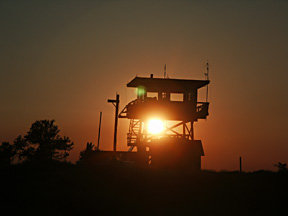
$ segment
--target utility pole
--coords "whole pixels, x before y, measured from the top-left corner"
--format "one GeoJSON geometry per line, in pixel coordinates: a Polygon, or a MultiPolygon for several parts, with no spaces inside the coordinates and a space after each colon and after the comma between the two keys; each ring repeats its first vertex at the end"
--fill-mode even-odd
{"type": "Polygon", "coordinates": [[[116,152],[117,138],[117,133],[118,119],[119,105],[120,99],[119,101],[119,96],[120,95],[116,94],[116,100],[112,99],[108,99],[108,103],[112,103],[115,107],[115,118],[114,133],[113,151],[114,152],[116,152]]]}

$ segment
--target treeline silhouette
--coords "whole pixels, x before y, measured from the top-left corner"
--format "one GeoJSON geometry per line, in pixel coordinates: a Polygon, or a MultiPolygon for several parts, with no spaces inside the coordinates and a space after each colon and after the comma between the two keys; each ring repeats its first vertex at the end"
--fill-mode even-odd
{"type": "Polygon", "coordinates": [[[41,163],[41,164],[54,161],[64,161],[69,155],[68,151],[72,150],[74,144],[69,138],[65,136],[63,137],[59,135],[60,130],[59,130],[57,125],[55,125],[55,120],[40,120],[33,123],[30,129],[23,138],[20,134],[11,145],[9,142],[2,142],[2,145],[0,147],[0,157],[1,155],[0,163],[1,167],[10,166],[13,161],[16,161],[17,163],[30,162],[41,163]]]}
{"type": "Polygon", "coordinates": [[[79,161],[76,165],[66,161],[69,152],[73,147],[73,142],[67,137],[61,137],[54,121],[42,120],[34,122],[26,135],[17,137],[13,143],[3,142],[0,147],[1,164],[0,171],[0,182],[1,186],[0,201],[0,215],[7,215],[125,215],[287,215],[288,174],[286,164],[280,162],[275,165],[279,171],[273,172],[264,170],[248,173],[203,171],[199,174],[160,169],[142,168],[116,160],[112,160],[108,163],[104,163],[93,165],[82,161],[90,161],[89,157],[93,157],[93,151],[97,151],[92,143],[88,143],[85,149],[80,154],[79,161]]]}

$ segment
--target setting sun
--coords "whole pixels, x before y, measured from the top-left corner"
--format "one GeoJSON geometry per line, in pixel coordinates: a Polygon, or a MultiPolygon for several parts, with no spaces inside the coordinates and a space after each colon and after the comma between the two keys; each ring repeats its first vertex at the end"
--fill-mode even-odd
{"type": "Polygon", "coordinates": [[[148,132],[153,134],[157,134],[162,132],[164,129],[164,122],[158,119],[151,119],[150,121],[149,119],[148,126],[148,132]]]}

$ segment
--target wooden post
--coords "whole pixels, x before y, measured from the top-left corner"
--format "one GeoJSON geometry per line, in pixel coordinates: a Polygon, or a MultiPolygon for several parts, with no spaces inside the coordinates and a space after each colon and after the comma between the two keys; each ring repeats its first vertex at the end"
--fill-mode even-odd
{"type": "Polygon", "coordinates": [[[99,125],[98,136],[97,149],[98,150],[99,150],[100,142],[100,138],[101,126],[102,112],[101,110],[100,115],[99,125]]]}
{"type": "Polygon", "coordinates": [[[242,172],[242,159],[240,155],[239,162],[239,166],[240,164],[239,171],[241,174],[242,172]]]}

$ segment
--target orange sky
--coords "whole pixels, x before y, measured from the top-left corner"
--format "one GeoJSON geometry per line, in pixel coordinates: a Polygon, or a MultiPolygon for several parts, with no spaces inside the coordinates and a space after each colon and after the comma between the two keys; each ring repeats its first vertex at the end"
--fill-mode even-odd
{"type": "MultiPolygon", "coordinates": [[[[202,140],[206,156],[203,159],[203,169],[234,170],[238,168],[239,155],[243,157],[243,170],[273,169],[273,164],[279,161],[288,163],[288,136],[286,131],[288,120],[287,72],[288,40],[288,1],[282,1],[207,1],[84,1],[53,1],[41,2],[29,1],[0,1],[0,48],[0,94],[1,98],[0,117],[0,141],[12,141],[17,135],[26,133],[34,121],[40,119],[55,119],[63,135],[69,136],[76,144],[70,158],[73,162],[78,159],[80,150],[84,149],[86,142],[92,142],[96,144],[99,118],[99,112],[103,111],[101,146],[105,149],[112,149],[114,114],[114,108],[106,99],[115,97],[117,91],[120,95],[120,110],[133,98],[133,90],[126,89],[126,84],[136,76],[148,76],[153,73],[155,77],[163,77],[163,65],[167,63],[167,72],[170,78],[204,79],[205,65],[208,58],[212,66],[210,72],[210,115],[207,121],[203,120],[195,124],[195,138],[202,140]]],[[[119,119],[118,148],[125,149],[128,120],[119,119]]]]}

